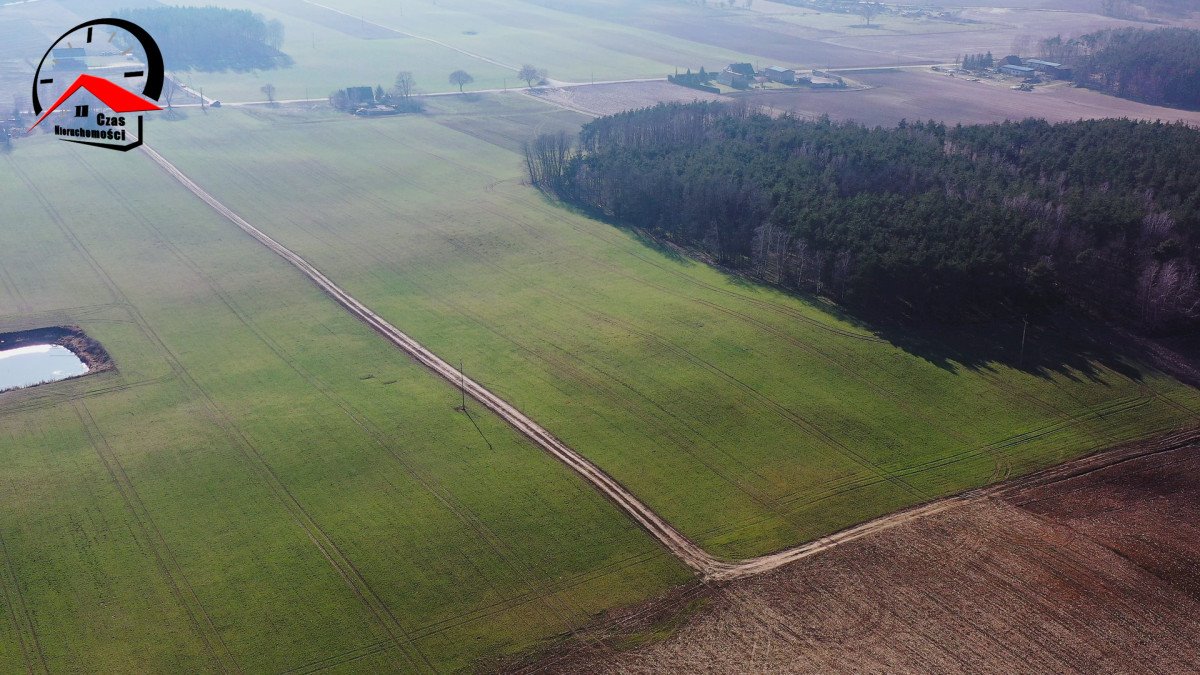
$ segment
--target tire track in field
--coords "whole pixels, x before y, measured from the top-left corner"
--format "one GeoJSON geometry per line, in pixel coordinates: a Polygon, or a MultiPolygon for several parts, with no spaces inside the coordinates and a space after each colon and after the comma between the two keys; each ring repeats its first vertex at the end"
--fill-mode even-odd
{"type": "Polygon", "coordinates": [[[218,427],[232,443],[248,466],[268,489],[279,505],[283,507],[374,618],[379,626],[397,646],[411,667],[419,670],[421,663],[430,671],[436,670],[420,650],[411,645],[394,614],[375,596],[358,571],[333,544],[261,455],[258,450],[184,366],[129,299],[17,164],[9,159],[13,169],[42,204],[67,241],[92,269],[107,289],[115,304],[125,304],[145,335],[164,356],[176,377],[201,398],[202,406],[209,421],[218,427]]]}
{"type": "Polygon", "coordinates": [[[220,672],[242,672],[242,668],[234,657],[184,573],[175,555],[139,495],[133,483],[84,402],[80,401],[72,405],[89,444],[96,453],[135,523],[143,541],[152,554],[159,572],[168,586],[177,603],[184,611],[195,632],[200,638],[206,654],[220,672]]]}
{"type": "MultiPolygon", "coordinates": [[[[700,430],[666,408],[658,401],[630,383],[596,365],[589,363],[577,355],[547,339],[544,343],[561,354],[559,358],[538,351],[508,334],[495,329],[479,315],[462,305],[435,294],[419,282],[410,279],[411,283],[422,291],[432,301],[444,305],[527,354],[533,359],[570,373],[579,381],[598,391],[612,394],[613,401],[623,401],[628,397],[619,395],[607,382],[612,382],[631,393],[689,432],[749,474],[764,480],[763,476],[718,446],[700,430]],[[597,372],[600,377],[593,377],[584,370],[597,372]],[[569,362],[579,363],[578,368],[569,362]]],[[[769,508],[770,497],[725,472],[690,450],[693,441],[655,416],[647,414],[635,407],[622,405],[626,412],[670,438],[682,451],[764,508],[769,508]]],[[[492,267],[500,274],[511,274],[506,270],[492,264],[433,223],[427,226],[436,231],[453,247],[492,267]]],[[[366,194],[354,192],[351,185],[341,182],[332,174],[327,179],[344,187],[344,194],[358,194],[356,201],[373,203],[380,209],[390,212],[386,204],[366,194]]],[[[385,270],[392,265],[369,249],[359,245],[360,252],[376,262],[385,270]]],[[[568,301],[568,306],[604,322],[607,318],[587,311],[568,301]]],[[[319,241],[323,239],[320,235],[300,226],[310,236],[319,241]]],[[[399,175],[395,175],[396,180],[418,186],[399,175]]]]}
{"type": "MultiPolygon", "coordinates": [[[[431,495],[484,543],[498,559],[504,562],[528,589],[516,598],[533,596],[545,599],[542,607],[555,615],[561,624],[568,627],[578,622],[574,618],[587,619],[587,613],[556,594],[540,592],[537,580],[551,576],[544,569],[540,575],[518,555],[469,507],[464,504],[436,478],[410,461],[388,441],[386,435],[357,408],[335,392],[322,380],[299,364],[273,339],[260,328],[204,269],[185,254],[150,220],[141,215],[102,173],[92,170],[92,174],[107,187],[111,194],[148,229],[157,234],[157,240],[200,278],[232,315],[282,362],[336,407],[374,442],[379,450],[396,462],[413,481],[431,495]],[[562,603],[563,607],[555,607],[555,602],[562,603]],[[573,618],[565,612],[574,612],[573,618]]],[[[468,558],[479,578],[487,580],[488,585],[498,594],[502,591],[474,561],[468,558]]],[[[81,165],[91,168],[83,157],[78,157],[81,165]]]]}
{"type": "Polygon", "coordinates": [[[20,581],[1,530],[0,532],[0,557],[5,561],[4,578],[0,578],[0,591],[3,595],[12,621],[13,629],[16,634],[27,672],[31,674],[38,672],[38,665],[43,673],[50,673],[35,624],[20,588],[20,581]],[[29,642],[26,638],[25,632],[29,632],[29,642]]]}
{"type": "Polygon", "coordinates": [[[457,386],[523,434],[549,454],[592,484],[677,557],[682,562],[709,580],[726,580],[759,574],[863,536],[954,507],[976,497],[965,495],[934,501],[885,516],[778,553],[737,561],[721,560],[709,554],[677,530],[610,476],[504,400],[456,369],[355,299],[303,258],[246,221],[207,192],[149,146],[142,146],[144,153],[179,183],[252,238],[294,266],[337,303],[397,347],[453,386],[457,386]]]}
{"type": "MultiPolygon", "coordinates": [[[[931,426],[940,428],[966,445],[974,446],[963,452],[987,452],[992,455],[995,465],[993,475],[1007,474],[1007,465],[1002,456],[989,451],[991,444],[976,446],[951,425],[947,426],[906,402],[903,398],[872,379],[859,375],[855,369],[821,350],[748,314],[641,279],[591,256],[583,257],[594,266],[638,284],[645,285],[685,301],[703,305],[754,326],[823,359],[848,376],[892,401],[909,414],[922,420],[931,426]]],[[[599,321],[618,326],[631,333],[659,343],[750,393],[773,409],[785,419],[811,433],[814,428],[819,438],[835,450],[868,469],[886,477],[905,475],[906,471],[890,471],[859,456],[811,421],[690,351],[653,333],[640,330],[632,323],[610,316],[589,311],[560,294],[541,287],[539,292],[556,298],[562,303],[599,321]]],[[[705,283],[681,272],[656,263],[633,252],[634,257],[707,290],[730,296],[810,325],[826,332],[864,341],[891,344],[882,338],[841,329],[817,320],[791,308],[705,283]]],[[[509,270],[493,262],[484,254],[459,241],[434,225],[430,225],[453,247],[465,253],[500,274],[514,276],[509,270]]],[[[424,149],[418,149],[432,157],[480,176],[489,177],[486,173],[424,149]]],[[[359,199],[371,202],[384,211],[392,210],[386,203],[359,191],[359,199]]],[[[503,214],[487,209],[496,218],[519,224],[523,229],[530,230],[529,226],[503,214]]],[[[421,189],[420,185],[408,176],[393,172],[394,179],[421,189]]],[[[929,497],[902,480],[898,486],[923,498],[929,497]]],[[[378,134],[398,143],[413,147],[405,141],[378,130],[378,134]]],[[[586,232],[577,225],[569,226],[606,243],[612,243],[592,232],[586,232]]],[[[534,210],[550,215],[543,205],[538,205],[534,210]]],[[[354,189],[351,185],[341,183],[348,193],[354,189]]],[[[514,198],[524,204],[534,206],[529,200],[514,198]]],[[[495,181],[485,191],[494,192],[495,181]]],[[[440,213],[443,217],[453,220],[447,213],[440,213]]]]}
{"type": "MultiPolygon", "coordinates": [[[[505,333],[499,332],[476,314],[462,305],[435,295],[420,283],[412,280],[413,284],[435,302],[446,306],[459,315],[469,319],[501,340],[508,342],[535,361],[542,361],[556,369],[569,373],[577,380],[598,391],[610,394],[613,401],[624,401],[628,396],[621,396],[607,383],[612,382],[645,401],[664,415],[690,431],[707,444],[750,473],[755,473],[751,468],[745,467],[739,459],[724,452],[703,434],[633,385],[589,363],[567,350],[549,341],[545,343],[561,355],[557,357],[540,352],[505,333]],[[584,370],[598,372],[599,377],[593,376],[584,370]]],[[[698,463],[763,507],[769,509],[770,498],[761,494],[742,481],[726,473],[689,449],[693,442],[657,417],[643,412],[637,408],[621,404],[625,411],[647,426],[656,428],[698,463]]],[[[321,235],[297,224],[299,228],[322,245],[329,245],[321,235]]],[[[336,176],[328,176],[329,180],[345,187],[344,194],[352,194],[352,186],[339,182],[336,176]]],[[[370,251],[363,252],[386,269],[389,264],[370,251]]],[[[379,204],[368,195],[360,195],[360,200],[379,204]]],[[[245,176],[248,181],[255,181],[254,176],[245,176]]],[[[452,237],[444,236],[449,241],[454,242],[452,237]]],[[[550,386],[557,386],[549,381],[550,386]]]]}
{"type": "MultiPolygon", "coordinates": [[[[545,450],[591,482],[686,564],[707,578],[729,578],[762,572],[790,561],[787,551],[735,563],[718,559],[708,554],[675,529],[608,475],[498,397],[449,365],[362,305],[298,255],[279,244],[223,205],[150,148],[144,148],[154,161],[191,191],[245,232],[293,264],[336,301],[418,361],[454,385],[464,384],[467,393],[511,424],[545,450]]],[[[794,555],[808,555],[828,547],[827,537],[791,551],[794,555]]]]}
{"type": "Polygon", "coordinates": [[[366,20],[361,16],[355,16],[344,11],[309,0],[300,0],[307,4],[354,19],[358,19],[363,22],[402,36],[427,42],[456,52],[477,60],[512,71],[519,71],[521,67],[502,62],[456,47],[435,39],[406,32],[375,22],[366,20]]]}
{"type": "MultiPolygon", "coordinates": [[[[557,298],[560,302],[598,321],[621,327],[632,334],[655,341],[667,348],[686,355],[686,359],[732,383],[772,409],[781,417],[810,435],[816,437],[837,453],[892,482],[899,488],[923,499],[930,497],[902,479],[898,472],[890,471],[842,442],[811,420],[774,400],[715,365],[652,333],[639,330],[631,323],[588,310],[561,295],[545,289],[538,289],[543,294],[557,298]]],[[[877,392],[892,398],[909,413],[926,420],[930,425],[941,426],[905,403],[897,396],[866,378],[857,375],[849,368],[824,352],[747,314],[704,300],[676,293],[662,286],[647,284],[659,290],[733,316],[789,342],[802,350],[818,355],[877,392]]],[[[513,276],[511,272],[492,262],[485,256],[434,225],[427,225],[436,231],[453,247],[503,275],[513,276]]],[[[388,210],[387,205],[372,197],[359,193],[360,199],[373,202],[381,209],[388,210]]],[[[632,279],[611,266],[588,257],[593,264],[632,279]]],[[[416,182],[402,175],[392,174],[396,179],[420,188],[416,182]]],[[[625,384],[614,376],[606,373],[609,378],[625,384]]],[[[948,432],[964,440],[955,430],[948,432]]],[[[661,409],[657,403],[644,396],[649,401],[661,409]]],[[[726,477],[727,481],[738,483],[734,479],[726,477]]],[[[445,218],[449,214],[439,213],[445,218]]]]}
{"type": "Polygon", "coordinates": [[[217,200],[149,146],[141,146],[145,154],[182,185],[244,232],[294,266],[336,302],[379,334],[427,368],[463,391],[511,425],[548,453],[587,480],[621,508],[693,570],[708,575],[731,568],[731,564],[712,557],[678,531],[606,473],[506,402],[434,354],[351,296],[304,259],[256,228],[217,200]]]}
{"type": "MultiPolygon", "coordinates": [[[[780,315],[798,320],[822,331],[862,341],[890,344],[887,340],[877,336],[857,333],[837,328],[808,316],[799,311],[772,301],[759,299],[733,290],[722,288],[694,278],[682,271],[659,263],[634,250],[625,249],[628,254],[656,268],[688,283],[722,295],[733,297],[780,315]]],[[[1087,413],[1071,413],[1035,394],[1023,391],[986,368],[972,369],[977,376],[1011,395],[1014,399],[1029,402],[1065,420],[1073,420],[1087,413]]],[[[1195,410],[1151,389],[1143,381],[1133,380],[1133,384],[1148,395],[1186,413],[1195,414],[1195,410]]],[[[616,245],[614,241],[580,225],[568,224],[572,229],[610,245],[616,245]]],[[[550,215],[546,205],[527,199],[512,197],[532,208],[550,215]]],[[[997,471],[1006,472],[1011,469],[1006,457],[997,455],[997,471]]],[[[652,282],[643,282],[635,277],[624,275],[632,281],[653,286],[652,282]]],[[[1102,437],[1095,431],[1087,431],[1098,442],[1102,437]]],[[[1066,393],[1073,401],[1080,402],[1077,396],[1066,393]]],[[[1115,439],[1108,436],[1105,440],[1115,443],[1115,439]]],[[[670,291],[658,286],[659,290],[670,291]]],[[[690,296],[678,295],[684,299],[690,296]]]]}

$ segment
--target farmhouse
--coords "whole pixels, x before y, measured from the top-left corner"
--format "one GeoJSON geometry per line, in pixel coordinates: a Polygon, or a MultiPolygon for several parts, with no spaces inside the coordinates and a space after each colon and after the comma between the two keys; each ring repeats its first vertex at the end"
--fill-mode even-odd
{"type": "Polygon", "coordinates": [[[1036,71],[1060,79],[1069,79],[1071,76],[1071,69],[1059,63],[1051,62],[1038,59],[1028,59],[1023,62],[1026,67],[1032,68],[1036,71]]]}
{"type": "Polygon", "coordinates": [[[376,103],[373,87],[366,86],[364,87],[348,87],[345,91],[348,103],[353,106],[370,106],[376,103]]]}
{"type": "Polygon", "coordinates": [[[796,70],[784,68],[779,66],[770,66],[764,70],[765,77],[770,81],[788,84],[796,84],[796,70]]]}
{"type": "Polygon", "coordinates": [[[741,74],[726,69],[719,74],[717,78],[718,82],[725,85],[736,88],[745,88],[749,86],[751,78],[741,74]]]}
{"type": "Polygon", "coordinates": [[[819,76],[811,76],[807,82],[808,86],[815,89],[836,88],[843,86],[843,82],[839,79],[819,76]]]}
{"type": "Polygon", "coordinates": [[[732,63],[725,69],[731,72],[742,75],[748,78],[753,78],[757,74],[752,64],[748,63],[732,63]]]}
{"type": "Polygon", "coordinates": [[[1015,76],[1026,77],[1030,77],[1035,75],[1037,71],[1030,67],[1010,64],[1000,66],[999,71],[1002,73],[1015,76]]]}

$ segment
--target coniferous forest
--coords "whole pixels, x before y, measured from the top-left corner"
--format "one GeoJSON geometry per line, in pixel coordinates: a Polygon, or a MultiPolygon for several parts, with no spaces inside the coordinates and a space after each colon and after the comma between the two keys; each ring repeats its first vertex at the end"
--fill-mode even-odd
{"type": "Polygon", "coordinates": [[[118,11],[115,16],[137,23],[154,36],[163,52],[167,70],[236,71],[277,68],[291,65],[292,60],[281,51],[285,26],[278,20],[266,21],[262,15],[247,10],[212,7],[157,6],[118,11]]]}
{"type": "Polygon", "coordinates": [[[527,145],[527,167],[532,183],[570,204],[707,256],[719,264],[789,288],[822,294],[874,319],[965,321],[1068,310],[1158,333],[1195,327],[1200,316],[1200,152],[1200,131],[1183,125],[1112,120],[1051,124],[1040,120],[952,128],[939,123],[901,123],[898,128],[867,128],[857,124],[770,116],[727,104],[662,105],[589,122],[576,139],[563,135],[541,137],[527,145]]]}
{"type": "Polygon", "coordinates": [[[1100,31],[1067,41],[1059,36],[1042,42],[1042,52],[1053,60],[1059,60],[1072,66],[1075,84],[1100,90],[1121,97],[1157,105],[1200,110],[1200,31],[1180,28],[1166,28],[1151,31],[1133,28],[1100,31]]]}

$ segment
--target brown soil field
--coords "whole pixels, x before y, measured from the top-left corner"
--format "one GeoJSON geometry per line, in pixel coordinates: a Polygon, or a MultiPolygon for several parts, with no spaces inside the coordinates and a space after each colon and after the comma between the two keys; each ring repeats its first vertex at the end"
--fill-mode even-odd
{"type": "Polygon", "coordinates": [[[677,85],[664,81],[604,84],[565,88],[548,88],[530,91],[530,95],[560,106],[597,115],[609,115],[628,110],[654,106],[659,103],[687,103],[695,101],[719,101],[728,99],[720,95],[677,85]]]}
{"type": "Polygon", "coordinates": [[[627,610],[600,623],[553,656],[512,670],[531,672],[1197,672],[1200,655],[1200,438],[1194,432],[1161,442],[1100,455],[961,500],[961,505],[861,538],[761,576],[723,584],[694,584],[647,606],[627,610]],[[677,630],[667,639],[631,649],[650,635],[677,630]]]}
{"type": "Polygon", "coordinates": [[[1181,120],[1200,125],[1200,112],[1186,111],[1143,104],[1065,85],[1058,85],[1032,92],[1014,91],[1003,85],[968,80],[920,70],[894,70],[881,72],[854,72],[849,74],[872,89],[856,91],[793,91],[753,93],[741,96],[752,102],[810,117],[826,114],[835,119],[852,119],[868,125],[893,125],[902,120],[937,120],[949,123],[986,123],[1035,117],[1055,121],[1116,117],[1171,121],[1181,120]]]}
{"type": "MultiPolygon", "coordinates": [[[[983,31],[979,24],[964,27],[963,31],[903,35],[882,33],[870,36],[846,36],[827,39],[826,43],[880,53],[877,64],[889,64],[889,58],[903,62],[921,58],[950,63],[963,54],[992,51],[997,57],[1012,53],[1029,54],[1040,40],[1057,35],[1072,37],[1109,28],[1131,27],[1150,28],[1160,27],[1152,24],[1118,20],[1098,15],[1066,12],[1011,9],[984,9],[965,11],[962,17],[983,23],[983,31]],[[1027,43],[1019,47],[1018,42],[1027,43]]],[[[886,26],[886,17],[880,24],[886,26]]]]}

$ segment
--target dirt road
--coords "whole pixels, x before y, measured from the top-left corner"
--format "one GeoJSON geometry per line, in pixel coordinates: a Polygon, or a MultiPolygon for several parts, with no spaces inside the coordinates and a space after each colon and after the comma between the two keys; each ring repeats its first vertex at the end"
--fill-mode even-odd
{"type": "Polygon", "coordinates": [[[1200,448],[1193,433],[1133,445],[1045,471],[975,495],[962,507],[921,518],[763,575],[728,583],[686,585],[645,603],[612,611],[552,650],[497,669],[503,672],[532,673],[817,673],[840,672],[901,673],[1196,673],[1200,648],[1200,462],[1200,448]],[[666,640],[644,639],[670,632],[666,640]]]}
{"type": "Polygon", "coordinates": [[[705,552],[670,525],[615,480],[518,410],[443,360],[355,299],[303,258],[265,234],[220,202],[149,146],[141,146],[146,155],[191,192],[254,239],[293,265],[340,305],[407,354],[456,387],[462,386],[467,394],[510,424],[544,450],[583,477],[614,502],[689,567],[706,577],[729,573],[737,565],[716,559],[705,552]]]}
{"type": "MultiPolygon", "coordinates": [[[[709,554],[677,530],[617,481],[513,406],[470,378],[375,313],[336,284],[303,258],[267,235],[220,202],[149,146],[142,146],[144,153],[187,189],[247,234],[294,266],[341,306],[404,352],[455,387],[462,387],[469,396],[510,424],[546,452],[585,479],[638,523],[680,560],[707,580],[731,580],[764,573],[864,536],[989,497],[1000,490],[1011,489],[1007,484],[941,500],[885,516],[797,547],[764,556],[737,561],[721,560],[709,554]]],[[[1111,463],[1111,455],[1104,455],[1105,459],[1086,460],[1056,469],[1060,474],[1092,469],[1090,462],[1111,463]]],[[[1171,436],[1165,443],[1182,442],[1171,436]]],[[[1040,474],[1025,480],[1039,480],[1040,474]]],[[[1194,434],[1184,438],[1194,442],[1194,434]]]]}

